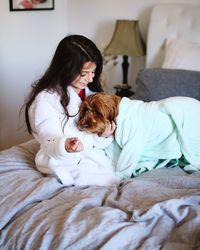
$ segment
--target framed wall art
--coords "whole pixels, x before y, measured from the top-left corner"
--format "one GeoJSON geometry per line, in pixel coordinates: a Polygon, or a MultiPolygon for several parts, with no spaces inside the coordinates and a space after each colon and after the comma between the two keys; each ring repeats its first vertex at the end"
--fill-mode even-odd
{"type": "Polygon", "coordinates": [[[10,0],[10,11],[25,11],[42,10],[53,10],[54,8],[54,0],[10,0]]]}

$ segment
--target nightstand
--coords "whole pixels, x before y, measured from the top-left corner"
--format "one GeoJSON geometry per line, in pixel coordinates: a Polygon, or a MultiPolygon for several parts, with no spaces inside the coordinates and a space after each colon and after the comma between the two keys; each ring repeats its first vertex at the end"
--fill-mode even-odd
{"type": "Polygon", "coordinates": [[[115,85],[114,88],[116,89],[116,93],[115,94],[121,97],[129,97],[133,95],[135,93],[130,90],[131,88],[131,86],[126,84],[117,84],[119,85],[115,85]]]}

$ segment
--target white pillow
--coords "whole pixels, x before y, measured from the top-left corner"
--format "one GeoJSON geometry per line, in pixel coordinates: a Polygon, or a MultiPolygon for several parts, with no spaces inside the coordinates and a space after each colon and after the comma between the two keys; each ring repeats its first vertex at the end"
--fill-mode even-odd
{"type": "Polygon", "coordinates": [[[189,70],[200,71],[200,44],[193,43],[171,38],[172,39],[167,39],[165,46],[165,54],[164,61],[162,65],[162,68],[175,69],[182,69],[189,70]]]}

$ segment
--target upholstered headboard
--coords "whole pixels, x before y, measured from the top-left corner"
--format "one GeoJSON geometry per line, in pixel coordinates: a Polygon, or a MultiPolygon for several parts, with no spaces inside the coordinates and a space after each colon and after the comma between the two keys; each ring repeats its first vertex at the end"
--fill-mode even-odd
{"type": "Polygon", "coordinates": [[[200,45],[200,4],[195,5],[187,4],[159,4],[154,7],[151,14],[148,32],[147,45],[146,68],[160,68],[163,61],[164,55],[164,45],[167,38],[177,38],[185,41],[199,43],[200,45]]]}

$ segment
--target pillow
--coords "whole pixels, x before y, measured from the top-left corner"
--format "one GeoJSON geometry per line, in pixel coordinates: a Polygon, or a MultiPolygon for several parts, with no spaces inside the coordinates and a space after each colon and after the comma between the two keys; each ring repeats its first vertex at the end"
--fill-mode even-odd
{"type": "Polygon", "coordinates": [[[162,66],[162,68],[175,69],[182,69],[200,71],[200,44],[192,43],[176,39],[167,39],[165,46],[165,53],[164,60],[162,66]]]}
{"type": "Polygon", "coordinates": [[[168,97],[177,96],[186,96],[195,98],[200,100],[200,72],[194,71],[185,70],[165,69],[160,68],[156,69],[152,69],[144,69],[139,72],[136,79],[136,83],[137,87],[135,93],[131,99],[137,99],[145,101],[150,101],[163,99],[168,97]]]}

